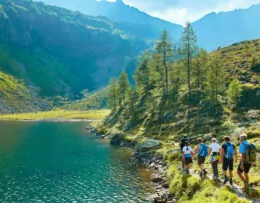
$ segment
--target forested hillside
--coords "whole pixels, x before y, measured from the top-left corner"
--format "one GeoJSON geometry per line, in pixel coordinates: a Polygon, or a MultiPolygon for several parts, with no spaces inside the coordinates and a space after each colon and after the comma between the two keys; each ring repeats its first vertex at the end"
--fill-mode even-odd
{"type": "Polygon", "coordinates": [[[54,96],[58,95],[74,97],[80,93],[83,89],[94,90],[108,83],[109,77],[118,75],[125,66],[131,68],[131,62],[137,53],[144,49],[146,45],[143,41],[133,38],[122,31],[112,22],[107,19],[100,17],[92,17],[57,7],[50,6],[26,0],[15,1],[15,0],[0,1],[0,65],[3,71],[25,81],[25,84],[40,88],[40,96],[54,96]]]}
{"type": "MultiPolygon", "coordinates": [[[[150,151],[148,153],[163,157],[169,168],[167,172],[170,183],[170,190],[179,200],[188,202],[200,197],[204,201],[208,201],[209,197],[200,194],[207,193],[208,187],[215,191],[209,196],[217,202],[227,199],[232,202],[242,202],[231,192],[206,180],[200,185],[198,178],[182,175],[178,170],[180,162],[178,154],[172,154],[173,149],[178,150],[178,143],[182,136],[186,135],[190,138],[192,147],[196,138],[201,137],[205,139],[206,143],[213,137],[217,137],[221,142],[224,135],[230,135],[233,142],[238,146],[237,135],[242,132],[247,133],[250,141],[256,145],[259,153],[260,148],[259,139],[260,103],[260,63],[259,59],[260,49],[260,40],[244,41],[208,54],[205,50],[196,48],[196,36],[192,26],[188,23],[183,32],[178,52],[179,58],[174,58],[173,46],[170,41],[168,33],[164,31],[153,50],[145,52],[140,58],[135,75],[136,84],[134,89],[130,88],[125,71],[122,73],[118,80],[112,79],[110,84],[108,101],[113,110],[109,116],[97,126],[97,133],[108,135],[114,143],[141,143],[148,139],[155,139],[160,141],[161,145],[159,149],[150,151]]],[[[259,189],[260,179],[255,175],[260,167],[252,168],[252,184],[259,189]]],[[[246,193],[251,197],[260,197],[256,189],[246,193]]],[[[235,179],[236,184],[242,185],[239,179],[235,179]]]]}

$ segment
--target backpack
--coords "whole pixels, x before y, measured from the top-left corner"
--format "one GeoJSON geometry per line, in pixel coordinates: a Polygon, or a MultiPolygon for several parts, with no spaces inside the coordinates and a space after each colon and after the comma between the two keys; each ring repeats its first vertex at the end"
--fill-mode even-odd
{"type": "Polygon", "coordinates": [[[181,147],[182,150],[185,145],[185,142],[189,142],[188,138],[183,138],[181,141],[180,147],[181,147]]]}
{"type": "Polygon", "coordinates": [[[204,144],[200,144],[200,147],[198,155],[204,157],[208,156],[208,146],[204,144]]]}
{"type": "Polygon", "coordinates": [[[249,143],[247,146],[245,143],[246,147],[245,162],[251,164],[255,163],[256,161],[256,146],[253,144],[249,143]]]}
{"type": "Polygon", "coordinates": [[[234,148],[233,144],[229,143],[226,143],[225,158],[229,159],[233,159],[234,153],[234,148]]]}

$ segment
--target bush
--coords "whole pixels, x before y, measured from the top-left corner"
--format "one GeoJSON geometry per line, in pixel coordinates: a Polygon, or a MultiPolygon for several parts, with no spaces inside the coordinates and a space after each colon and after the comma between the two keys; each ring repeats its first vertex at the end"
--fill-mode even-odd
{"type": "Polygon", "coordinates": [[[260,138],[260,130],[258,129],[254,130],[251,130],[247,132],[248,139],[256,138],[260,138]]]}

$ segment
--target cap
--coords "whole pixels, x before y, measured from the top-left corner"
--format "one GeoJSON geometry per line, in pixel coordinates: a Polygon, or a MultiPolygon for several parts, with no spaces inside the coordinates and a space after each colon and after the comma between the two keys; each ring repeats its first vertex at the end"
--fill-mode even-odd
{"type": "Polygon", "coordinates": [[[212,138],[211,140],[213,141],[217,141],[216,138],[212,138]]]}

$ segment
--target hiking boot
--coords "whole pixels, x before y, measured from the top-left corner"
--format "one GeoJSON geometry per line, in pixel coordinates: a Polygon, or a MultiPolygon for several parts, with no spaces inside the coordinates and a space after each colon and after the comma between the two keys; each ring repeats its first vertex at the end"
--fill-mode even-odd
{"type": "Polygon", "coordinates": [[[232,187],[233,183],[232,179],[229,180],[229,181],[229,182],[232,187]]]}
{"type": "Polygon", "coordinates": [[[190,174],[189,170],[187,168],[186,173],[189,174],[190,174]]]}
{"type": "Polygon", "coordinates": [[[212,177],[213,181],[218,181],[219,180],[218,177],[214,176],[212,177]]]}
{"type": "Polygon", "coordinates": [[[227,176],[225,176],[224,179],[223,184],[226,184],[228,181],[229,180],[227,176]]]}
{"type": "Polygon", "coordinates": [[[247,190],[249,187],[248,181],[247,183],[245,180],[244,185],[245,183],[243,190],[247,190]]]}

